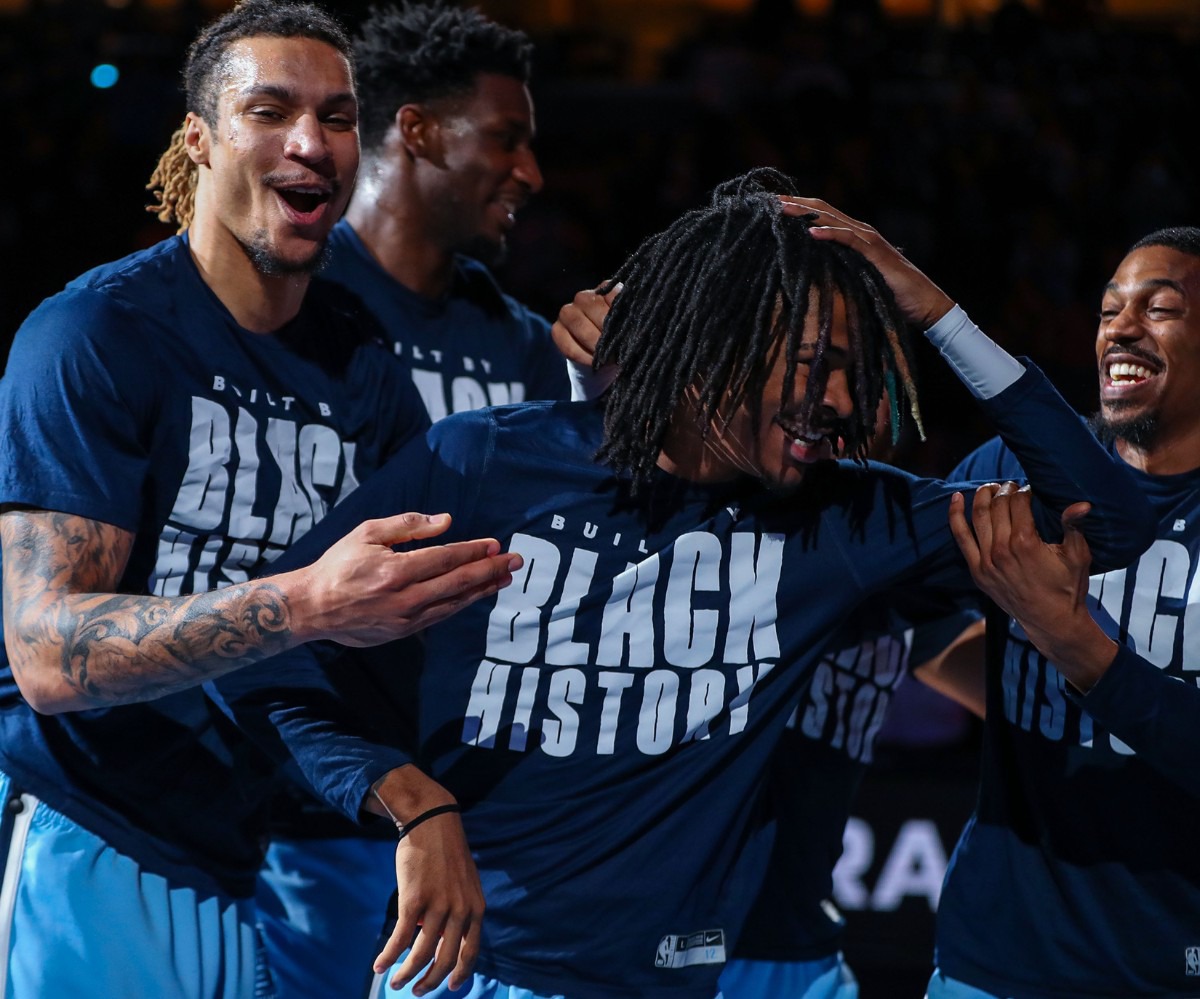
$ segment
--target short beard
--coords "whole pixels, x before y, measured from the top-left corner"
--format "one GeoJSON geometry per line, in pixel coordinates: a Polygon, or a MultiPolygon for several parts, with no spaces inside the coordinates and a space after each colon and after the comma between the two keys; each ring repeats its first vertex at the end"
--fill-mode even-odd
{"type": "Polygon", "coordinates": [[[458,252],[468,257],[475,259],[491,269],[496,269],[503,265],[508,256],[508,249],[507,240],[503,238],[498,242],[490,240],[482,236],[476,236],[459,248],[458,252]]]}
{"type": "Polygon", "coordinates": [[[1108,418],[1102,410],[1089,417],[1088,424],[1099,441],[1107,446],[1121,441],[1142,449],[1150,449],[1154,444],[1162,427],[1158,413],[1152,412],[1133,417],[1122,419],[1118,416],[1108,418]]]}
{"type": "Polygon", "coordinates": [[[258,272],[265,277],[281,277],[303,275],[311,276],[323,268],[328,261],[329,255],[327,241],[323,240],[310,257],[300,261],[283,260],[269,247],[266,233],[260,230],[253,238],[252,242],[237,240],[247,257],[258,272]]]}

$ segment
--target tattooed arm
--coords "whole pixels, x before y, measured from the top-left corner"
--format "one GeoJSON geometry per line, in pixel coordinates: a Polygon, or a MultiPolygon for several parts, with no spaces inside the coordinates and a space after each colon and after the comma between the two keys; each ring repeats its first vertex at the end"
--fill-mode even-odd
{"type": "Polygon", "coordinates": [[[14,677],[28,703],[38,712],[53,713],[143,701],[185,689],[307,641],[326,639],[357,646],[377,644],[412,633],[507,585],[520,558],[499,552],[499,544],[490,539],[435,546],[405,553],[393,552],[392,545],[438,535],[449,525],[449,517],[408,513],[360,524],[308,567],[215,591],[173,598],[115,592],[133,545],[134,534],[103,522],[54,511],[8,508],[0,515],[5,641],[14,677]]]}

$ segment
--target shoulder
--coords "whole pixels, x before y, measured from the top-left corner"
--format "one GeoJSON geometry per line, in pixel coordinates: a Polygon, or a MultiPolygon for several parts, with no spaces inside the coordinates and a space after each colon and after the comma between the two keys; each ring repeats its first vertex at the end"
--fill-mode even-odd
{"type": "Polygon", "coordinates": [[[998,436],[981,445],[971,452],[954,468],[949,477],[952,480],[964,481],[971,480],[992,480],[1002,478],[1024,478],[1025,474],[1015,456],[998,436]]]}
{"type": "Polygon", "coordinates": [[[461,294],[493,316],[510,319],[525,331],[527,335],[548,336],[550,325],[547,320],[503,291],[490,270],[481,262],[469,257],[458,255],[456,259],[457,288],[461,294]]]}
{"type": "Polygon", "coordinates": [[[151,315],[161,315],[176,304],[180,295],[193,295],[197,279],[184,238],[175,236],[163,240],[153,246],[92,269],[69,283],[64,290],[65,295],[91,295],[101,297],[128,309],[142,311],[151,315]]]}
{"type": "Polygon", "coordinates": [[[46,362],[55,367],[82,365],[91,357],[137,360],[152,349],[156,335],[173,309],[178,308],[170,278],[171,267],[163,264],[172,254],[161,245],[94,269],[69,283],[63,290],[43,301],[23,322],[14,339],[9,364],[46,362]]]}
{"type": "Polygon", "coordinates": [[[603,418],[601,409],[593,403],[547,402],[527,402],[451,414],[438,421],[429,432],[429,439],[439,448],[474,449],[487,454],[499,453],[507,464],[523,466],[543,466],[557,463],[590,464],[603,436],[603,418]]]}

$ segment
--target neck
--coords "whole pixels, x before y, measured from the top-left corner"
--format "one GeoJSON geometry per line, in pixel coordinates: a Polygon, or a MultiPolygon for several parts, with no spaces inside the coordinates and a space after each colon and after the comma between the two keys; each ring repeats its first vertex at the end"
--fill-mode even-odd
{"type": "Polygon", "coordinates": [[[440,297],[448,291],[453,275],[453,251],[433,237],[427,204],[416,189],[410,171],[405,169],[401,156],[391,156],[364,163],[346,217],[372,256],[391,277],[411,291],[430,298],[440,297]]]}
{"type": "Polygon", "coordinates": [[[1116,447],[1118,454],[1128,465],[1148,474],[1159,475],[1181,474],[1200,468],[1200,424],[1181,433],[1171,434],[1160,431],[1158,440],[1148,447],[1139,447],[1125,440],[1117,440],[1116,447]]]}
{"type": "Polygon", "coordinates": [[[225,230],[197,218],[189,228],[188,239],[191,254],[204,281],[241,327],[255,333],[272,333],[283,326],[298,314],[310,281],[309,274],[293,274],[277,276],[265,276],[254,266],[239,243],[225,230]]]}
{"type": "Polygon", "coordinates": [[[731,454],[720,431],[711,427],[707,435],[702,433],[698,413],[695,405],[685,399],[677,408],[665,435],[657,462],[658,467],[678,478],[693,482],[710,484],[735,480],[744,474],[757,475],[757,470],[747,456],[731,454]]]}

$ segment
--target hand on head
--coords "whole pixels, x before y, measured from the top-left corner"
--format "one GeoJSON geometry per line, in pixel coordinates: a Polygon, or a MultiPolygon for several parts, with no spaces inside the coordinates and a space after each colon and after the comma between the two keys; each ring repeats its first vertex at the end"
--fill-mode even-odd
{"type": "Polygon", "coordinates": [[[872,227],[849,217],[822,200],[813,198],[781,196],[784,214],[795,216],[815,215],[810,231],[814,239],[835,241],[855,250],[876,267],[891,289],[900,307],[910,322],[924,330],[929,329],[952,308],[954,301],[872,227]]]}

